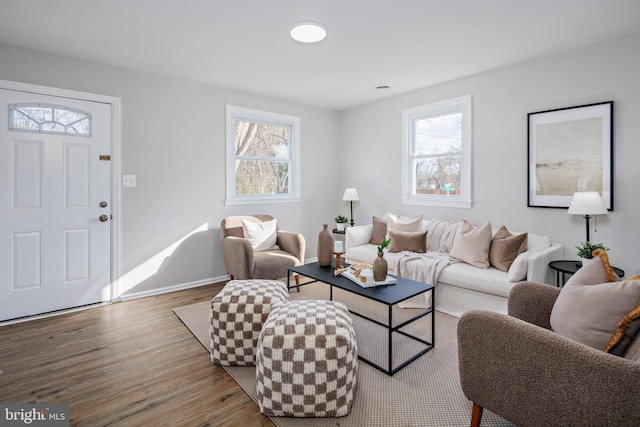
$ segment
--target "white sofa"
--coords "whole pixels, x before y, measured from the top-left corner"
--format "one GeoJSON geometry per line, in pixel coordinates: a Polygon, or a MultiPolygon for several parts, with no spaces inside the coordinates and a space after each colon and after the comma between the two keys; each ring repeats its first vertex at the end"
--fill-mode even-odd
{"type": "MultiPolygon", "coordinates": [[[[548,266],[549,262],[563,257],[563,247],[546,236],[528,233],[527,250],[516,258],[508,272],[491,267],[484,269],[459,261],[447,265],[438,277],[434,292],[435,308],[451,315],[459,316],[466,311],[474,309],[482,309],[507,314],[507,298],[512,287],[517,283],[524,280],[555,285],[555,276],[548,266]]],[[[372,263],[377,255],[377,245],[370,244],[373,230],[373,224],[346,228],[345,237],[345,248],[347,263],[372,263]]],[[[389,264],[389,274],[399,275],[392,267],[398,264],[393,258],[408,255],[402,252],[392,253],[384,251],[389,264]]],[[[427,230],[430,220],[422,220],[422,231],[427,230]]],[[[492,229],[494,235],[497,230],[492,229]]],[[[406,276],[411,279],[418,278],[406,276]]],[[[431,247],[437,246],[431,243],[431,247]]]]}

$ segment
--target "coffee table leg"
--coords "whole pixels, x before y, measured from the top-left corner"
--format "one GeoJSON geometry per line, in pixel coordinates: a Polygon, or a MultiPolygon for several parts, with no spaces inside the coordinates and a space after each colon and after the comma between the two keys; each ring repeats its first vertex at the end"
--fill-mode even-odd
{"type": "Polygon", "coordinates": [[[393,369],[392,358],[393,350],[392,335],[393,331],[392,310],[392,305],[389,305],[388,308],[388,369],[387,374],[391,373],[393,369]]]}

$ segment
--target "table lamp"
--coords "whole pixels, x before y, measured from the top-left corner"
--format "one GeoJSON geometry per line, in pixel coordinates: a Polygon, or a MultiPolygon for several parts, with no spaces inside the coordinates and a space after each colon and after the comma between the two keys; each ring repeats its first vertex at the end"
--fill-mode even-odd
{"type": "Polygon", "coordinates": [[[353,212],[353,201],[359,201],[359,196],[356,188],[346,188],[343,197],[343,201],[349,201],[350,203],[351,214],[350,225],[352,226],[354,225],[353,212]]]}
{"type": "Polygon", "coordinates": [[[586,242],[590,242],[589,231],[589,221],[592,215],[596,215],[609,214],[598,192],[585,191],[587,192],[577,192],[573,195],[567,214],[583,215],[586,221],[586,242]]]}

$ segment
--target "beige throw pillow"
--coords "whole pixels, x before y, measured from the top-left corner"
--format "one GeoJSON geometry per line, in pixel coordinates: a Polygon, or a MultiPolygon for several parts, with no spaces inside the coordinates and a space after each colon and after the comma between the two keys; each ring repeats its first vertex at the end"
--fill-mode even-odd
{"type": "Polygon", "coordinates": [[[506,227],[503,224],[494,236],[491,243],[489,259],[492,266],[502,271],[507,272],[518,255],[526,251],[527,247],[527,233],[524,233],[516,235],[511,234],[506,227]]]}
{"type": "Polygon", "coordinates": [[[426,253],[426,241],[427,231],[421,232],[407,232],[390,230],[389,232],[391,241],[388,248],[389,252],[393,252],[410,251],[418,253],[426,253]]]}
{"type": "Polygon", "coordinates": [[[491,234],[492,234],[490,222],[487,222],[476,228],[467,221],[463,219],[459,228],[451,249],[450,256],[457,259],[477,267],[485,269],[489,268],[489,253],[491,242],[491,234]]]}
{"type": "Polygon", "coordinates": [[[264,222],[258,222],[258,223],[242,219],[242,224],[244,236],[250,243],[254,251],[261,251],[273,249],[279,248],[276,244],[277,240],[277,228],[276,219],[264,222]]]}
{"type": "MultiPolygon", "coordinates": [[[[608,259],[606,254],[598,255],[572,275],[562,289],[553,307],[550,320],[552,328],[556,333],[600,350],[612,350],[615,346],[615,354],[621,355],[632,338],[628,336],[621,347],[619,341],[611,341],[615,332],[620,330],[619,323],[635,309],[640,298],[640,280],[630,280],[622,281],[616,276],[608,273],[608,259]]],[[[623,331],[634,335],[638,329],[637,325],[629,331],[623,331]]]]}
{"type": "Polygon", "coordinates": [[[389,231],[391,230],[395,231],[412,232],[421,232],[422,215],[417,216],[413,217],[404,217],[390,213],[387,213],[387,238],[389,238],[389,231]]]}
{"type": "Polygon", "coordinates": [[[553,307],[551,317],[551,326],[556,333],[594,348],[604,350],[621,320],[627,314],[636,306],[640,297],[640,280],[621,281],[596,284],[588,284],[572,282],[571,277],[564,286],[553,307]]]}

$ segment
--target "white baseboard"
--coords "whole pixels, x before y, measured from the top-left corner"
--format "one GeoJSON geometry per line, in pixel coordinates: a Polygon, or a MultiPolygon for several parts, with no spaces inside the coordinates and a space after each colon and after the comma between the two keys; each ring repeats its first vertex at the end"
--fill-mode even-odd
{"type": "MultiPolygon", "coordinates": [[[[228,275],[205,279],[182,284],[172,285],[161,288],[154,289],[146,291],[126,293],[115,299],[112,302],[124,301],[167,293],[182,290],[193,288],[206,285],[230,280],[230,276],[228,275]]],[[[305,263],[310,263],[317,262],[317,257],[309,259],[305,259],[305,263]]]]}
{"type": "Polygon", "coordinates": [[[172,285],[161,288],[138,292],[126,293],[120,296],[118,300],[120,301],[124,301],[152,296],[198,287],[220,282],[227,281],[231,278],[227,275],[225,276],[221,276],[214,278],[202,279],[197,281],[180,284],[172,285]]]}

